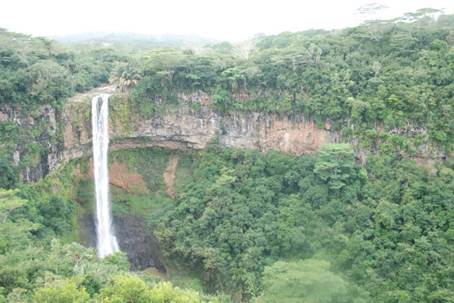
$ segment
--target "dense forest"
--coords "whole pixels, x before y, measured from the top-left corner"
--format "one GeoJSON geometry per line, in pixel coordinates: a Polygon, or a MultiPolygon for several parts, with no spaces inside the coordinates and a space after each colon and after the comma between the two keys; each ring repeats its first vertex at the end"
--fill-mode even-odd
{"type": "MultiPolygon", "coordinates": [[[[258,303],[289,302],[327,303],[368,302],[398,303],[413,302],[454,303],[454,161],[454,15],[441,15],[436,21],[421,11],[395,20],[368,22],[356,27],[332,31],[316,30],[259,37],[242,44],[221,43],[193,48],[155,44],[150,48],[121,47],[121,43],[67,44],[0,30],[0,112],[11,113],[13,117],[33,117],[37,123],[26,128],[9,117],[0,116],[0,302],[254,302],[258,303]],[[64,166],[33,183],[25,182],[20,171],[34,165],[62,140],[61,128],[49,133],[46,120],[41,117],[43,107],[54,108],[57,119],[70,96],[112,82],[124,94],[137,117],[159,116],[164,109],[187,106],[196,112],[204,105],[221,114],[232,112],[263,112],[289,116],[303,114],[321,127],[328,122],[332,130],[340,133],[342,143],[324,145],[317,153],[298,156],[272,151],[266,153],[221,147],[216,141],[203,151],[181,151],[185,159],[179,164],[183,172],[173,197],[148,192],[139,196],[128,193],[119,200],[113,192],[113,212],[137,212],[147,220],[167,262],[183,272],[190,272],[197,282],[186,283],[148,271],[131,271],[126,254],[119,253],[100,259],[94,249],[79,245],[77,217],[93,203],[88,183],[76,183],[75,167],[89,161],[83,158],[64,166]],[[183,104],[181,93],[205,92],[212,97],[212,104],[183,104]],[[414,160],[423,157],[431,157],[436,160],[428,167],[414,160]],[[20,150],[21,160],[15,160],[15,150],[20,150]],[[145,203],[155,203],[149,210],[145,203]]],[[[138,150],[123,153],[121,157],[146,175],[157,192],[160,185],[158,169],[169,151],[138,150]]]]}

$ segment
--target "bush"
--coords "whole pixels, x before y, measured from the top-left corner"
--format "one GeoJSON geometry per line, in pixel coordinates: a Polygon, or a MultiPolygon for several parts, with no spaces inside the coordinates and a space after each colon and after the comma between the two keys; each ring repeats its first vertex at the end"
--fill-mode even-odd
{"type": "Polygon", "coordinates": [[[82,303],[89,302],[89,295],[83,287],[79,287],[73,282],[69,281],[60,282],[61,284],[53,287],[49,287],[41,288],[37,289],[34,296],[34,301],[37,303],[82,303]]]}
{"type": "Polygon", "coordinates": [[[256,299],[255,303],[295,303],[299,302],[312,303],[364,303],[368,302],[366,293],[351,285],[343,278],[330,270],[330,265],[327,261],[314,259],[294,261],[279,261],[266,268],[264,274],[264,292],[260,297],[256,299]]]}

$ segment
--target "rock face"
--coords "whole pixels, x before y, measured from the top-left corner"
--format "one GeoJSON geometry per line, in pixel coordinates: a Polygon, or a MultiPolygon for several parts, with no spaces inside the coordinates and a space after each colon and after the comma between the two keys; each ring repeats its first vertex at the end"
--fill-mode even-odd
{"type": "Polygon", "coordinates": [[[25,115],[20,107],[15,107],[8,105],[4,105],[0,107],[0,124],[8,124],[16,126],[12,133],[1,134],[7,137],[0,144],[0,152],[10,156],[10,159],[13,164],[20,167],[20,179],[26,182],[36,181],[46,175],[59,161],[58,154],[61,147],[57,144],[53,143],[55,138],[58,127],[58,118],[56,110],[49,105],[45,105],[25,115]],[[46,152],[36,152],[37,146],[41,149],[46,150],[46,152]],[[22,164],[24,158],[26,163],[22,164]]]}
{"type": "MultiPolygon", "coordinates": [[[[317,151],[322,144],[340,142],[339,134],[331,130],[328,120],[323,127],[317,127],[311,119],[307,119],[303,114],[285,115],[261,113],[230,113],[222,114],[212,109],[210,96],[202,92],[196,92],[192,94],[179,94],[180,106],[146,118],[133,114],[126,95],[116,94],[113,86],[104,86],[69,99],[62,110],[57,112],[51,106],[44,106],[35,111],[34,115],[22,116],[20,110],[6,106],[0,108],[0,123],[7,121],[16,123],[18,127],[31,130],[39,123],[47,127],[38,139],[41,145],[47,146],[47,152],[42,154],[31,163],[21,168],[21,179],[26,182],[35,181],[69,160],[82,157],[90,156],[92,151],[91,140],[91,99],[101,93],[115,94],[110,103],[110,122],[111,150],[151,147],[161,147],[169,149],[205,149],[210,142],[216,141],[222,146],[264,151],[275,150],[300,155],[317,151]],[[196,110],[192,109],[194,104],[198,105],[196,110]]],[[[444,154],[428,149],[419,151],[416,159],[422,161],[443,159],[444,154]]],[[[27,156],[27,149],[18,144],[14,149],[9,151],[12,162],[17,163],[27,156]]],[[[356,145],[353,139],[352,144],[356,145]]]]}
{"type": "MultiPolygon", "coordinates": [[[[203,149],[216,139],[223,146],[247,149],[255,149],[265,152],[269,150],[274,150],[292,153],[298,155],[315,152],[322,144],[338,142],[339,135],[325,128],[318,128],[312,120],[306,118],[302,115],[288,116],[260,113],[235,113],[221,114],[211,109],[209,105],[202,105],[199,110],[193,110],[188,106],[182,105],[176,109],[167,111],[149,118],[142,118],[134,117],[120,118],[112,114],[110,120],[111,150],[128,149],[146,147],[161,147],[169,149],[203,149]]],[[[89,97],[86,100],[68,103],[64,111],[63,148],[57,156],[59,164],[71,159],[91,155],[91,131],[89,107],[89,97]]],[[[194,99],[198,98],[201,105],[207,97],[198,94],[194,96],[186,96],[185,99],[194,99]]]]}
{"type": "MultiPolygon", "coordinates": [[[[137,172],[131,171],[125,163],[114,161],[110,161],[109,168],[109,184],[116,187],[121,189],[129,193],[147,193],[148,191],[147,187],[142,175],[138,174],[137,172]]],[[[76,169],[76,174],[78,177],[89,178],[93,181],[94,176],[93,167],[93,160],[91,157],[88,161],[88,170],[86,173],[82,173],[79,166],[76,169]]]]}
{"type": "MultiPolygon", "coordinates": [[[[121,216],[114,216],[113,220],[116,236],[122,251],[126,252],[131,265],[131,270],[143,270],[147,268],[154,267],[161,273],[165,273],[166,269],[163,260],[164,259],[160,250],[159,244],[152,232],[146,224],[145,219],[132,215],[125,215],[121,216]]],[[[96,240],[95,223],[93,215],[89,214],[85,214],[78,218],[80,242],[83,246],[96,248],[96,240]]]]}
{"type": "Polygon", "coordinates": [[[109,168],[109,179],[110,177],[109,183],[113,186],[120,188],[125,191],[131,193],[146,193],[148,190],[142,175],[131,171],[129,171],[128,167],[124,163],[112,162],[109,168]]]}
{"type": "Polygon", "coordinates": [[[114,216],[113,222],[117,239],[118,239],[120,248],[127,253],[130,262],[133,270],[142,270],[148,268],[153,267],[164,273],[166,272],[161,251],[157,240],[154,236],[152,230],[149,229],[144,219],[136,216],[128,215],[122,216],[114,216]]]}
{"type": "MultiPolygon", "coordinates": [[[[312,120],[305,118],[302,114],[293,116],[259,113],[235,113],[221,114],[210,107],[211,97],[203,92],[179,96],[182,105],[175,109],[145,118],[130,114],[126,118],[124,113],[128,111],[127,96],[120,95],[111,102],[110,133],[111,139],[110,150],[127,149],[145,147],[161,147],[169,149],[203,149],[216,139],[223,146],[247,149],[256,149],[264,152],[271,150],[287,152],[299,155],[316,151],[323,143],[338,142],[338,134],[329,130],[328,127],[317,128],[312,120]],[[192,110],[190,104],[199,103],[200,109],[192,110]],[[118,103],[124,107],[117,107],[118,103]]],[[[26,182],[35,181],[69,160],[91,155],[91,99],[101,93],[114,93],[114,87],[105,86],[69,99],[62,110],[57,112],[51,106],[45,106],[35,111],[35,116],[45,120],[46,130],[38,139],[49,149],[35,163],[22,168],[21,179],[26,182]]],[[[0,121],[11,121],[31,131],[36,125],[35,117],[20,115],[20,110],[5,107],[0,109],[0,121]]],[[[18,145],[11,153],[15,162],[19,163],[25,153],[22,146],[18,145]]]]}
{"type": "Polygon", "coordinates": [[[317,128],[312,120],[306,120],[302,114],[294,117],[253,113],[249,114],[241,115],[230,114],[219,118],[218,128],[220,131],[220,143],[226,146],[233,147],[251,149],[257,149],[262,151],[275,150],[291,153],[298,155],[309,153],[317,151],[322,144],[337,142],[338,138],[337,134],[326,129],[317,128]]]}

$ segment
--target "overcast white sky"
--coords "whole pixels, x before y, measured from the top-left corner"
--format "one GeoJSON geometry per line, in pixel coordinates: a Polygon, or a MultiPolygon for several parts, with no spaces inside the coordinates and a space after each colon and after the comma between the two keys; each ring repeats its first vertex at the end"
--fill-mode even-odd
{"type": "Polygon", "coordinates": [[[285,0],[125,0],[121,1],[113,0],[0,0],[0,27],[14,31],[36,35],[51,36],[93,32],[133,32],[145,34],[193,34],[217,39],[238,40],[249,38],[257,33],[271,34],[286,31],[295,31],[313,28],[339,28],[357,24],[364,18],[356,12],[359,7],[366,4],[377,2],[389,7],[376,16],[382,18],[395,17],[407,12],[426,7],[444,9],[448,13],[454,13],[454,0],[285,0]]]}

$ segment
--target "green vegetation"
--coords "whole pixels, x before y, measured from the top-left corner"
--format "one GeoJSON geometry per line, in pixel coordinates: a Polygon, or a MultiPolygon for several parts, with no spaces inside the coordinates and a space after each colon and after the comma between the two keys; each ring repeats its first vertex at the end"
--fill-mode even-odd
{"type": "Polygon", "coordinates": [[[125,302],[135,302],[140,303],[155,302],[196,303],[202,302],[202,299],[199,294],[193,291],[184,291],[174,287],[168,282],[159,283],[154,288],[150,288],[145,282],[137,278],[125,276],[119,276],[114,279],[110,285],[103,290],[102,297],[104,302],[120,303],[125,302]]]}
{"type": "Polygon", "coordinates": [[[163,173],[166,167],[170,152],[163,149],[136,149],[130,150],[119,151],[111,153],[110,162],[117,162],[126,165],[130,172],[135,173],[142,177],[146,187],[144,191],[138,192],[131,192],[121,188],[112,187],[113,212],[118,214],[125,213],[133,214],[143,217],[151,224],[156,224],[163,213],[173,206],[172,199],[165,194],[165,188],[163,178],[163,173]]]}
{"type": "Polygon", "coordinates": [[[72,96],[77,92],[83,92],[92,88],[108,82],[112,70],[126,60],[125,56],[112,49],[99,46],[74,47],[70,49],[51,40],[43,38],[35,38],[25,35],[8,32],[0,28],[0,111],[11,115],[7,120],[0,119],[0,187],[13,187],[17,182],[18,173],[28,167],[37,167],[49,152],[51,145],[55,146],[60,143],[62,134],[51,126],[50,117],[45,115],[51,111],[57,116],[67,98],[72,96]],[[13,151],[19,151],[19,162],[13,167],[13,151]],[[16,119],[22,119],[21,123],[16,123],[16,119]]]}
{"type": "Polygon", "coordinates": [[[126,256],[120,253],[98,260],[93,249],[87,249],[75,243],[65,244],[53,238],[70,232],[70,211],[74,208],[74,204],[68,204],[54,196],[49,198],[43,187],[37,188],[26,187],[21,190],[0,190],[0,302],[70,303],[75,302],[163,302],[193,303],[206,302],[227,302],[213,297],[204,296],[194,291],[175,288],[168,282],[160,282],[152,276],[130,273],[126,256]]]}
{"type": "Polygon", "coordinates": [[[317,121],[322,126],[326,119],[333,121],[333,127],[343,131],[344,136],[359,139],[364,146],[373,149],[391,149],[413,154],[421,142],[427,141],[440,146],[447,151],[454,151],[454,128],[452,121],[454,103],[452,94],[454,74],[454,61],[453,16],[441,16],[436,22],[429,17],[423,17],[412,23],[405,23],[398,20],[368,23],[358,27],[337,31],[310,31],[298,33],[283,33],[279,35],[262,37],[255,40],[255,45],[246,58],[238,55],[238,49],[227,43],[206,47],[203,53],[180,49],[161,49],[144,52],[141,58],[131,62],[128,68],[128,75],[140,79],[131,91],[132,98],[138,105],[142,114],[151,114],[164,103],[176,104],[179,93],[201,90],[209,93],[213,99],[213,106],[220,111],[251,111],[289,113],[301,112],[317,121]]]}
{"type": "Polygon", "coordinates": [[[353,288],[343,279],[329,270],[329,263],[325,261],[313,259],[308,259],[303,261],[291,262],[278,261],[271,266],[265,269],[264,278],[264,293],[255,302],[260,303],[295,302],[320,303],[340,302],[351,303],[370,302],[365,293],[353,288]]]}
{"type": "MultiPolygon", "coordinates": [[[[162,185],[154,186],[154,192],[146,195],[113,193],[114,204],[126,203],[130,212],[138,211],[154,226],[171,270],[168,276],[178,284],[200,286],[196,279],[201,279],[204,291],[230,293],[234,301],[281,302],[294,302],[302,297],[308,302],[448,302],[453,299],[452,266],[454,183],[454,166],[440,164],[434,172],[427,172],[408,159],[384,154],[370,156],[365,166],[356,165],[352,146],[345,144],[325,145],[316,155],[297,157],[274,152],[265,154],[212,147],[208,150],[182,156],[178,174],[175,200],[158,195],[162,185]],[[125,197],[124,203],[117,197],[125,197]]],[[[48,297],[61,298],[62,302],[74,298],[97,300],[124,300],[125,296],[153,298],[155,289],[160,289],[172,298],[181,296],[190,302],[217,299],[175,289],[146,274],[138,277],[127,273],[128,266],[123,256],[98,260],[91,249],[50,240],[55,237],[72,240],[69,236],[77,226],[70,225],[76,204],[70,202],[90,200],[90,185],[82,179],[79,186],[71,186],[75,181],[71,173],[76,164],[67,165],[55,176],[49,177],[33,186],[26,186],[18,191],[2,191],[0,226],[1,231],[0,282],[4,298],[32,298],[39,302],[50,302],[48,297]]],[[[127,163],[131,169],[150,175],[148,186],[162,184],[159,176],[164,169],[168,153],[158,149],[126,151],[114,154],[110,159],[127,163]]]]}
{"type": "MultiPolygon", "coordinates": [[[[197,303],[208,302],[216,303],[221,301],[202,297],[199,293],[188,290],[182,290],[173,286],[167,282],[160,282],[152,286],[136,275],[128,274],[123,274],[114,276],[111,280],[105,287],[101,289],[101,293],[93,298],[98,302],[121,303],[127,302],[134,303],[147,303],[151,302],[162,303],[172,302],[173,303],[197,303]]],[[[90,295],[84,286],[71,281],[63,281],[52,287],[44,287],[37,290],[33,298],[35,303],[77,303],[94,302],[90,299],[90,295]]],[[[91,280],[90,283],[95,282],[91,280]]]]}
{"type": "MultiPolygon", "coordinates": [[[[291,292],[285,293],[285,287],[316,289],[325,283],[340,283],[321,302],[352,302],[353,298],[362,303],[368,295],[375,302],[448,302],[454,298],[451,276],[453,268],[452,249],[454,190],[454,169],[441,165],[435,174],[429,173],[411,161],[388,155],[371,156],[364,168],[356,164],[350,145],[326,145],[316,156],[296,157],[273,152],[266,154],[214,148],[201,154],[194,169],[192,179],[177,195],[175,208],[164,216],[157,234],[167,257],[188,265],[201,274],[207,288],[212,291],[221,289],[231,293],[238,300],[247,300],[264,292],[260,300],[271,303],[277,295],[282,299],[288,295],[288,302],[295,302],[291,292]],[[304,267],[320,266],[319,275],[328,279],[320,282],[314,268],[313,282],[308,282],[309,277],[304,278],[304,267]],[[275,281],[274,274],[279,275],[283,291],[276,294],[278,286],[270,288],[266,281],[275,281]],[[301,276],[294,277],[295,272],[285,267],[301,267],[301,276]],[[331,263],[330,269],[323,261],[301,261],[309,258],[325,260],[331,263]],[[289,259],[288,263],[272,263],[284,259],[289,259]]],[[[307,292],[308,302],[321,294],[307,292]]]]}
{"type": "MultiPolygon", "coordinates": [[[[247,55],[241,47],[222,43],[197,49],[163,48],[121,51],[94,45],[61,45],[49,40],[0,31],[0,302],[245,302],[268,303],[318,302],[443,303],[454,302],[454,164],[451,158],[454,148],[454,16],[441,16],[435,21],[420,11],[413,22],[399,20],[370,22],[354,28],[334,31],[316,30],[255,38],[247,55]],[[87,158],[76,160],[33,184],[22,184],[41,176],[31,176],[30,169],[46,163],[50,149],[61,148],[63,134],[59,118],[68,97],[104,83],[111,79],[123,94],[111,98],[111,118],[127,133],[130,121],[184,106],[196,111],[208,107],[220,113],[256,111],[291,116],[304,114],[322,128],[326,123],[340,133],[343,144],[328,144],[312,155],[297,156],[279,153],[224,149],[214,143],[205,151],[180,152],[172,194],[167,194],[163,174],[174,151],[151,149],[114,152],[109,160],[126,165],[128,173],[139,175],[141,190],[111,186],[114,215],[132,214],[145,221],[143,233],[153,232],[165,257],[170,282],[148,272],[130,272],[126,256],[120,253],[103,259],[97,258],[94,250],[79,246],[78,217],[93,213],[93,190],[87,158]],[[443,160],[426,169],[417,165],[411,157],[426,154],[443,160]],[[207,98],[188,98],[191,93],[203,94],[207,98]]],[[[89,121],[89,112],[75,104],[70,114],[89,121]]],[[[41,173],[48,174],[44,164],[41,173]]]]}
{"type": "Polygon", "coordinates": [[[37,105],[50,104],[56,106],[61,105],[66,98],[71,96],[76,92],[82,92],[107,82],[114,64],[124,59],[112,49],[106,48],[89,47],[68,49],[50,40],[43,38],[35,38],[25,35],[8,32],[0,29],[0,104],[19,105],[26,107],[33,107],[37,105]]]}

